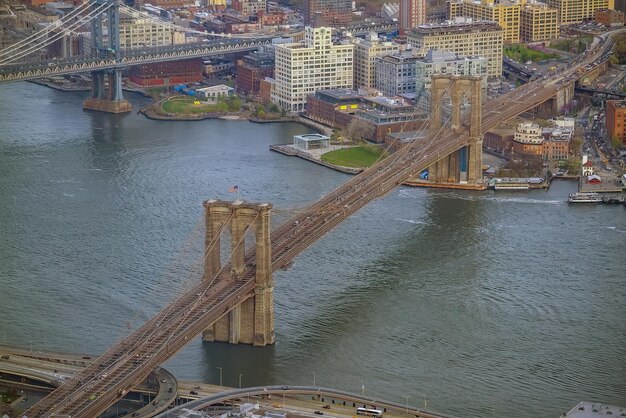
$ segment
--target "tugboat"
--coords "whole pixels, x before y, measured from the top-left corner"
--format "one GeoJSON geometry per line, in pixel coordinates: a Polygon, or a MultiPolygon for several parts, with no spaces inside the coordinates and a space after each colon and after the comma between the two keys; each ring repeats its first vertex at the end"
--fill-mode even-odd
{"type": "Polygon", "coordinates": [[[583,192],[579,192],[575,193],[570,193],[568,199],[568,203],[601,203],[602,199],[597,193],[583,192]]]}

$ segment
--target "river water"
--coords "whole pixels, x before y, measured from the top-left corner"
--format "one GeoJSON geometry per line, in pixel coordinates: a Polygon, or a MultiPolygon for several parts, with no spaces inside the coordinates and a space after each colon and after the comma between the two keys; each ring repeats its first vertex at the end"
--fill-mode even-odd
{"type": "MultiPolygon", "coordinates": [[[[515,193],[473,192],[401,188],[365,207],[299,257],[291,269],[275,274],[276,345],[263,348],[202,343],[198,338],[165,365],[181,379],[218,383],[218,367],[222,367],[224,384],[234,386],[265,384],[315,384],[365,393],[428,408],[462,417],[556,417],[582,400],[626,405],[626,212],[622,206],[567,205],[565,196],[576,189],[575,182],[555,182],[550,190],[515,193]]],[[[211,198],[234,199],[228,188],[238,184],[241,199],[270,202],[276,206],[275,223],[347,180],[347,176],[295,158],[269,152],[268,145],[285,142],[309,129],[295,124],[259,125],[241,121],[160,122],[136,114],[112,115],[81,111],[85,93],[63,93],[27,83],[0,86],[0,342],[33,348],[97,354],[151,316],[186,282],[176,263],[196,255],[201,246],[202,200],[211,198]]],[[[144,98],[129,96],[136,110],[147,103],[144,98]]]]}

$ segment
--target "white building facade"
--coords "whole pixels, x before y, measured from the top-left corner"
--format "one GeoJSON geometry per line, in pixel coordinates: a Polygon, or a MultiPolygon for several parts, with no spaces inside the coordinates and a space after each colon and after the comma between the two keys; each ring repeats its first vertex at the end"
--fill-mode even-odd
{"type": "Polygon", "coordinates": [[[271,94],[271,101],[288,111],[295,112],[303,112],[307,96],[318,90],[353,87],[353,77],[354,45],[333,45],[331,38],[331,28],[323,27],[316,28],[306,27],[304,43],[296,43],[280,44],[275,47],[275,84],[271,94]]]}

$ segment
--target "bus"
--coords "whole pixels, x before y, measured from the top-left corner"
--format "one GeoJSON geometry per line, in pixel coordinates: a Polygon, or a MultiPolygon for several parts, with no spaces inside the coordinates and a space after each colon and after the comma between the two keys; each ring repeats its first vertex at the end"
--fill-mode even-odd
{"type": "Polygon", "coordinates": [[[383,412],[381,410],[366,408],[359,407],[358,409],[357,407],[357,415],[361,415],[373,417],[380,418],[383,416],[383,412]]]}

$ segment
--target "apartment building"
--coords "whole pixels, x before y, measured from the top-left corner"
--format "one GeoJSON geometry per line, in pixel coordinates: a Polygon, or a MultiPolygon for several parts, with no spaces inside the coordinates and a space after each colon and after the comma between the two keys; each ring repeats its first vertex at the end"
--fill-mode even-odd
{"type": "Polygon", "coordinates": [[[489,77],[501,77],[502,73],[503,35],[503,29],[495,22],[454,22],[448,21],[443,23],[420,25],[407,34],[407,40],[420,56],[425,56],[429,50],[437,50],[457,53],[461,56],[479,56],[487,59],[487,72],[489,77]]]}
{"type": "Polygon", "coordinates": [[[606,102],[606,126],[609,139],[616,137],[621,140],[622,144],[626,145],[626,100],[610,100],[606,102]]]}
{"type": "Polygon", "coordinates": [[[271,100],[286,110],[294,112],[300,112],[304,110],[307,96],[318,90],[337,88],[353,88],[353,60],[354,46],[350,44],[333,45],[331,38],[331,28],[327,27],[314,28],[306,26],[304,42],[298,43],[280,44],[275,46],[275,81],[271,96],[271,100]]]}
{"type": "Polygon", "coordinates": [[[304,5],[304,24],[314,27],[329,26],[344,26],[352,21],[352,0],[305,0],[304,5]]]}
{"type": "Polygon", "coordinates": [[[595,11],[599,9],[607,9],[609,6],[609,0],[546,0],[546,2],[549,6],[558,9],[559,23],[562,25],[577,23],[594,18],[595,11]]]}
{"type": "Polygon", "coordinates": [[[399,21],[399,31],[400,35],[404,36],[408,30],[412,29],[419,25],[426,23],[426,0],[400,0],[399,5],[398,19],[399,21]]]}
{"type": "Polygon", "coordinates": [[[354,43],[354,84],[355,88],[374,88],[376,85],[376,68],[375,63],[376,57],[397,53],[399,50],[399,45],[394,43],[379,40],[377,34],[374,33],[367,36],[365,40],[355,38],[354,43]]]}
{"type": "Polygon", "coordinates": [[[260,12],[265,13],[266,11],[266,0],[232,0],[232,5],[233,9],[241,13],[242,15],[247,16],[256,15],[260,12]]]}

